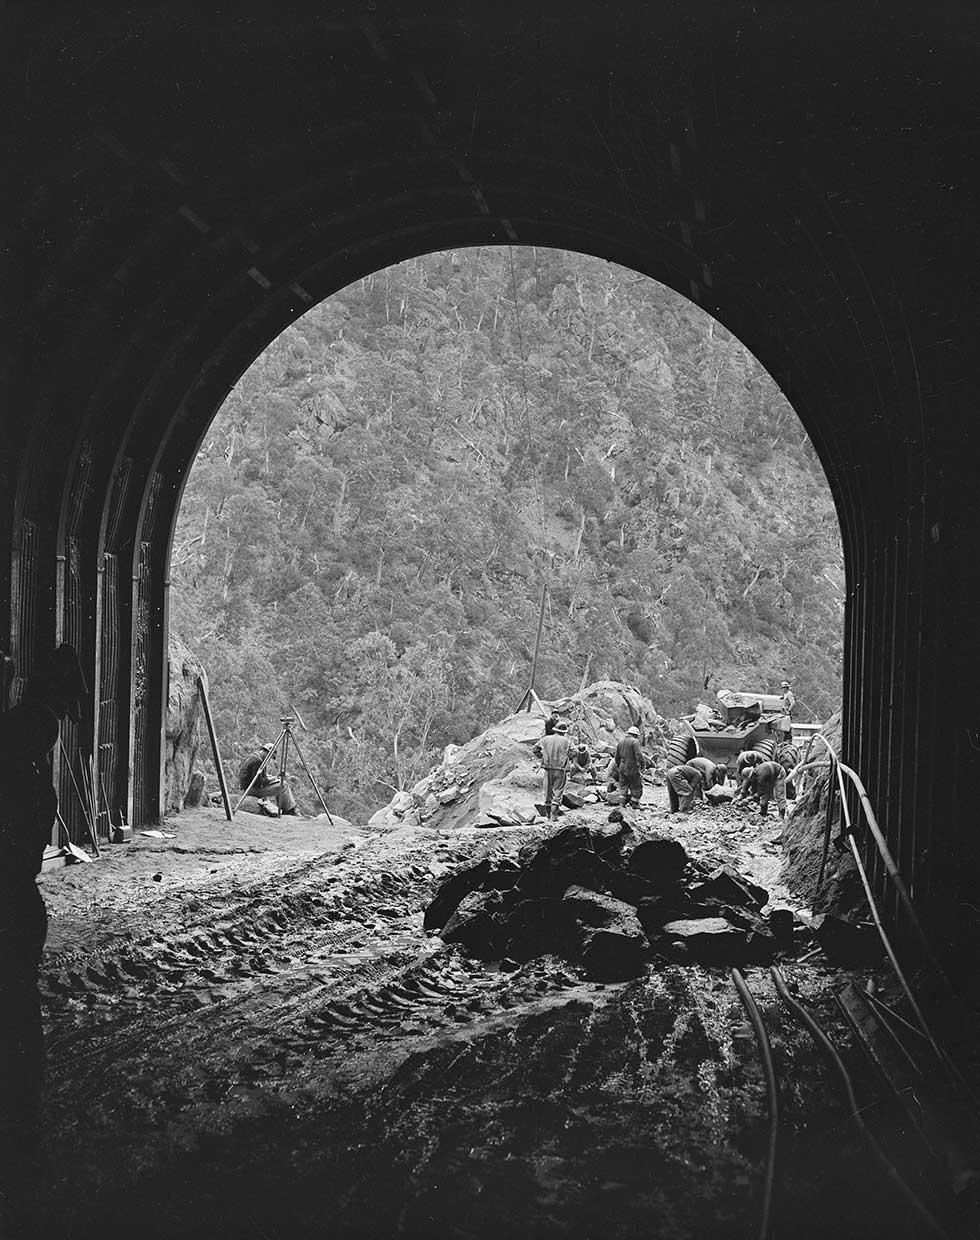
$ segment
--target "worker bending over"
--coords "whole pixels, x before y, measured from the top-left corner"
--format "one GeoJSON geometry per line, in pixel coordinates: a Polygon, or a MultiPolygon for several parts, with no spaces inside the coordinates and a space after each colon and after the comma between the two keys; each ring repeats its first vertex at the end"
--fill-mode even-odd
{"type": "Polygon", "coordinates": [[[785,817],[786,807],[786,772],[780,763],[772,760],[758,763],[751,767],[744,785],[734,797],[735,804],[751,795],[758,795],[762,817],[767,815],[770,800],[775,799],[780,820],[785,817]]]}
{"type": "Polygon", "coordinates": [[[670,813],[686,813],[690,811],[696,799],[700,795],[704,780],[703,772],[696,766],[690,762],[674,766],[666,772],[670,813]]]}
{"type": "Polygon", "coordinates": [[[715,763],[706,757],[698,756],[689,760],[687,764],[694,767],[702,773],[702,786],[698,791],[698,800],[702,797],[704,792],[715,786],[723,786],[727,778],[727,766],[715,763]]]}
{"type": "Polygon", "coordinates": [[[597,783],[598,779],[595,768],[594,761],[586,744],[580,743],[571,753],[569,778],[571,782],[582,783],[597,783]]]}
{"type": "Polygon", "coordinates": [[[570,756],[570,742],[567,735],[568,725],[563,721],[558,721],[554,726],[553,732],[546,734],[535,746],[533,752],[540,758],[545,777],[545,815],[550,821],[556,816],[561,804],[567,779],[570,756]]]}
{"type": "Polygon", "coordinates": [[[764,760],[762,755],[754,750],[740,752],[736,761],[735,780],[738,794],[744,794],[745,786],[753,768],[758,765],[764,760]]]}

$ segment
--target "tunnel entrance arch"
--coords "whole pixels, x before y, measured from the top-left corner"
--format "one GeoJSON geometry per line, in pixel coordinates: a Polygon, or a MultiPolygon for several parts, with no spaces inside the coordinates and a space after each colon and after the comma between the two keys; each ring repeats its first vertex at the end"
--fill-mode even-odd
{"type": "Polygon", "coordinates": [[[449,695],[428,739],[438,752],[510,713],[526,689],[525,628],[533,631],[541,583],[552,587],[537,687],[541,697],[561,696],[585,677],[639,684],[664,716],[677,717],[726,687],[775,687],[790,674],[804,719],[827,718],[840,707],[842,581],[837,520],[823,474],[792,408],[749,352],[689,299],[632,271],[576,252],[510,245],[442,250],[375,272],[320,303],[269,344],[223,403],[188,476],[172,557],[174,626],[212,675],[211,701],[228,752],[238,753],[298,702],[311,728],[310,743],[333,770],[337,813],[360,822],[427,771],[435,755],[417,767],[409,723],[390,752],[391,727],[376,728],[382,707],[356,690],[348,652],[369,631],[390,637],[411,667],[426,632],[445,660],[412,681],[424,696],[438,684],[449,695]],[[367,734],[387,771],[353,776],[367,734]],[[359,623],[343,619],[349,597],[359,623]],[[353,721],[358,744],[338,726],[353,721]],[[486,688],[470,689],[473,667],[486,688]]]}
{"type": "Polygon", "coordinates": [[[973,495],[978,376],[963,258],[974,246],[975,189],[965,179],[974,109],[976,15],[956,12],[928,19],[916,5],[898,5],[887,24],[840,5],[818,27],[804,4],[746,14],[699,0],[651,16],[641,4],[611,19],[602,6],[526,20],[517,32],[488,4],[435,14],[397,6],[383,13],[273,14],[249,4],[227,25],[159,10],[139,23],[85,27],[52,15],[23,37],[30,76],[12,83],[11,144],[22,177],[5,285],[19,293],[8,323],[7,403],[14,415],[4,446],[2,617],[19,677],[51,640],[75,638],[97,694],[80,736],[83,747],[118,758],[108,777],[134,819],[154,817],[160,765],[167,542],[183,476],[201,431],[244,366],[300,312],[342,285],[409,255],[463,244],[515,242],[581,250],[626,265],[688,295],[738,336],[782,386],[817,448],[840,514],[849,585],[845,666],[845,746],[886,818],[892,847],[922,909],[949,941],[980,926],[970,911],[969,884],[980,877],[980,848],[971,829],[970,786],[978,771],[980,677],[970,634],[980,570],[969,550],[980,531],[973,495]],[[85,69],[80,78],[63,72],[66,48],[85,69]]]}

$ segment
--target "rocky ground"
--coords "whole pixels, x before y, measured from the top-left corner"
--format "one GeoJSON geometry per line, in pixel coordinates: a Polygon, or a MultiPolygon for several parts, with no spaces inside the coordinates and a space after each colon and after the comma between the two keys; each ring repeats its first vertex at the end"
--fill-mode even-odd
{"type": "MultiPolygon", "coordinates": [[[[380,833],[243,815],[228,825],[219,810],[201,810],[166,823],[172,839],[142,837],[108,851],[101,861],[41,876],[52,922],[42,976],[50,1068],[45,1114],[47,1170],[37,1232],[50,1237],[422,1237],[741,1237],[757,1231],[768,1118],[757,1046],[725,968],[655,962],[633,981],[602,984],[550,956],[507,971],[471,959],[422,930],[423,909],[452,868],[486,857],[499,861],[542,834],[542,827],[450,830],[411,825],[380,833]]],[[[863,1236],[915,1234],[908,1216],[856,1143],[836,1083],[776,997],[766,968],[744,971],[769,1025],[779,1072],[783,1115],[776,1205],[777,1234],[863,1236]]],[[[674,833],[697,859],[730,862],[786,903],[800,908],[804,897],[778,888],[779,827],[720,807],[668,820],[659,789],[652,804],[632,815],[639,832],[674,833]]],[[[784,968],[801,999],[843,1040],[829,988],[840,975],[818,956],[784,968]]],[[[856,1060],[859,1083],[874,1089],[856,1060]]]]}

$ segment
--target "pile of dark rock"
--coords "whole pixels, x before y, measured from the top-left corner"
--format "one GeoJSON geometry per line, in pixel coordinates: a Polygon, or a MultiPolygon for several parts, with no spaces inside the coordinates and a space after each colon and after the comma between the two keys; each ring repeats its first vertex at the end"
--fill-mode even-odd
{"type": "Polygon", "coordinates": [[[655,837],[638,840],[632,826],[615,810],[610,823],[598,827],[570,826],[522,849],[515,860],[485,861],[458,871],[443,881],[424,915],[424,927],[473,956],[510,967],[550,953],[582,967],[587,976],[600,980],[622,980],[639,975],[655,959],[713,964],[762,964],[811,944],[813,940],[789,908],[762,913],[769,900],[767,891],[745,879],[728,865],[715,866],[690,858],[679,840],[655,837]]]}

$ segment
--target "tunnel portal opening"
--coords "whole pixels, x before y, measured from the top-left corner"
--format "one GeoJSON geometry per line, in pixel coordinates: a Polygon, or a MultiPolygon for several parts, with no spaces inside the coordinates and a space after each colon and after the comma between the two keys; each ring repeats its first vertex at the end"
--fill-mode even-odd
{"type": "MultiPolygon", "coordinates": [[[[792,677],[800,719],[822,721],[840,709],[844,581],[836,513],[819,464],[795,413],[763,368],[721,325],[689,299],[615,264],[566,251],[508,246],[436,251],[369,275],[308,311],[261,353],[222,404],[188,475],[171,551],[170,625],[209,671],[211,703],[233,784],[242,757],[277,735],[281,714],[298,712],[313,782],[292,754],[295,789],[305,813],[321,812],[315,786],[327,788],[334,813],[357,823],[422,781],[448,744],[457,746],[513,711],[526,689],[541,589],[548,607],[535,689],[547,701],[605,679],[637,685],[665,718],[678,719],[725,688],[776,691],[783,677],[792,677]]],[[[190,768],[166,771],[167,808],[179,810],[190,768]]]]}

